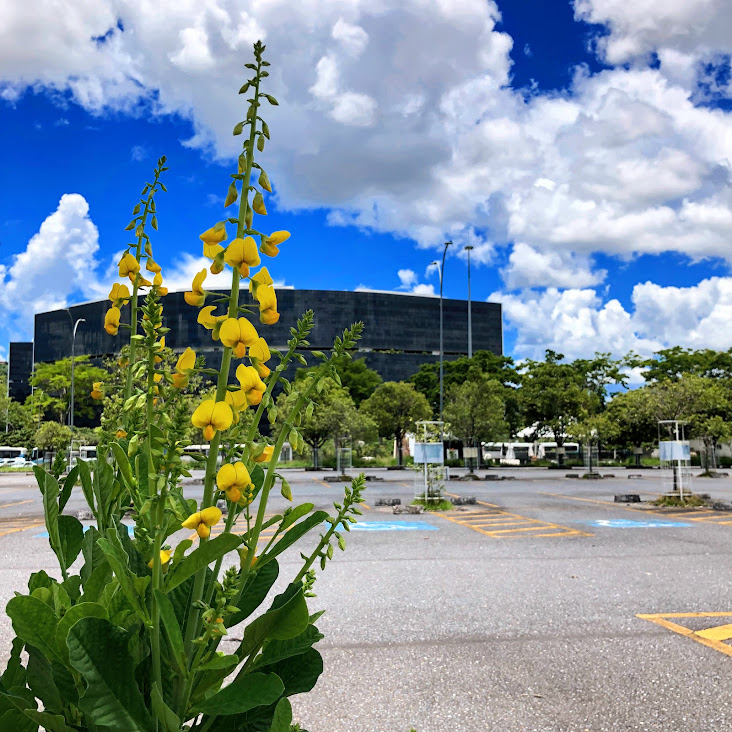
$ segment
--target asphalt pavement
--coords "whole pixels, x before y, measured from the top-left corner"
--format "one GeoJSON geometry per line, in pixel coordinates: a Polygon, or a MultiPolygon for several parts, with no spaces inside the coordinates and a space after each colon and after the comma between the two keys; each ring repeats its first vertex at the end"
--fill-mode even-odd
{"type": "MultiPolygon", "coordinates": [[[[409,504],[414,492],[414,472],[366,471],[381,480],[368,484],[363,522],[347,536],[347,552],[338,552],[316,583],[312,610],[328,610],[318,624],[325,637],[319,645],[326,669],[313,693],[292,698],[297,720],[311,732],[467,732],[657,730],[672,732],[732,730],[731,675],[732,603],[729,562],[732,545],[732,511],[701,509],[684,511],[613,502],[616,494],[633,492],[648,500],[665,491],[660,471],[610,471],[617,477],[594,481],[565,478],[566,470],[480,470],[507,480],[447,482],[446,489],[453,496],[474,496],[479,503],[443,514],[399,515],[374,506],[378,498],[399,498],[409,504]]],[[[42,568],[54,574],[56,564],[43,534],[41,498],[31,476],[0,473],[0,604],[25,587],[29,573],[42,568]]],[[[287,472],[296,502],[310,501],[325,509],[341,494],[342,485],[324,482],[329,473],[287,472]]],[[[694,478],[693,488],[726,503],[732,501],[732,477],[713,479],[694,478]]],[[[297,552],[287,552],[281,562],[283,583],[298,570],[297,552]]],[[[7,659],[11,630],[7,617],[0,615],[0,654],[7,659]]],[[[81,493],[70,500],[67,514],[83,508],[81,493]]],[[[200,483],[186,486],[190,497],[200,496],[200,483]]],[[[283,508],[286,502],[278,496],[272,510],[283,508]]]]}

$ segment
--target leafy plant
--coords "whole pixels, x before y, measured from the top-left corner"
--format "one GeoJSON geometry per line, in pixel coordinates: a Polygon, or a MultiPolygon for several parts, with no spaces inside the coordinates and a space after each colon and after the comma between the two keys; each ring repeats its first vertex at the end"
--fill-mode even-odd
{"type": "Polygon", "coordinates": [[[94,464],[79,461],[64,479],[60,462],[51,472],[35,467],[50,545],[59,563],[60,580],[42,570],[31,575],[27,594],[17,593],[6,606],[15,632],[10,659],[0,679],[0,730],[45,730],[56,732],[235,732],[288,732],[292,726],[291,696],[312,689],[322,671],[322,658],[313,646],[322,637],[307,606],[318,565],[323,570],[359,512],[365,480],[359,475],[331,514],[305,502],[272,516],[267,513],[269,498],[278,482],[283,496],[292,501],[291,487],[275,466],[284,441],[301,447],[300,425],[329,378],[339,383],[336,362],[349,356],[363,329],[356,323],[337,338],[330,356],[318,352],[320,365],[294,386],[282,375],[292,359],[299,361],[314,321],[308,310],[292,329],[286,353],[271,351],[248,317],[258,305],[260,323],[271,324],[280,319],[272,280],[265,266],[250,276],[263,254],[274,258],[289,232],[264,233],[254,228],[254,214],[265,215],[264,193],[272,191],[269,178],[254,156],[271,136],[260,107],[278,102],[259,88],[268,75],[263,44],[256,43],[250,77],[239,92],[251,92],[246,118],[234,127],[234,135],[247,134],[225,205],[239,201],[238,214],[213,226],[200,236],[213,273],[232,267],[232,292],[222,297],[203,289],[206,269],[197,274],[185,301],[201,309],[198,320],[224,347],[220,370],[201,368],[191,348],[181,353],[174,366],[163,357],[167,332],[162,316],[165,291],[161,269],[154,259],[148,227],[158,230],[156,194],[164,191],[165,157],[159,159],[152,182],[145,184],[127,230],[135,233],[119,264],[120,278],[128,277],[133,287],[114,283],[104,326],[110,335],[126,329],[131,337],[119,363],[124,378],[93,384],[92,396],[98,400],[118,388],[124,408],[110,411],[94,464]],[[208,441],[202,502],[185,497],[181,478],[190,475],[182,459],[191,422],[198,441],[208,441]],[[320,538],[283,591],[267,600],[279,575],[278,557],[319,526],[320,538]],[[87,528],[63,510],[78,482],[95,519],[87,528]],[[191,382],[197,372],[216,378],[215,392],[189,412],[191,382]],[[290,398],[284,418],[279,421],[272,391],[280,386],[290,398]],[[220,642],[236,625],[241,639],[231,653],[220,652],[220,642]],[[264,414],[276,428],[270,445],[258,427],[264,414]],[[240,306],[241,281],[247,279],[254,306],[240,306]],[[229,384],[232,360],[244,361],[236,368],[237,385],[229,384]],[[223,498],[228,511],[220,533],[223,516],[216,503],[223,498]],[[235,228],[236,236],[226,247],[227,224],[235,228]],[[259,546],[264,529],[274,530],[265,546],[259,546]],[[122,309],[129,307],[129,319],[122,323],[122,309]],[[143,263],[152,281],[141,275],[143,263]]]}

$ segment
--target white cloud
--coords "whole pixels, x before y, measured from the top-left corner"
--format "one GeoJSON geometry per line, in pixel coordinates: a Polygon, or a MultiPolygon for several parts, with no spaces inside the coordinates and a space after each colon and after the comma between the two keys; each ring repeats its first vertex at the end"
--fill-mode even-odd
{"type": "Polygon", "coordinates": [[[28,337],[32,329],[34,313],[65,307],[71,297],[93,297],[97,294],[96,262],[95,255],[99,248],[98,231],[89,215],[89,205],[83,196],[72,193],[62,195],[56,210],[45,219],[24,250],[8,265],[0,265],[0,310],[11,337],[28,337]]]}
{"type": "Polygon", "coordinates": [[[610,351],[618,357],[632,350],[644,355],[649,355],[662,348],[678,345],[692,349],[709,348],[724,350],[732,348],[732,330],[727,326],[732,318],[732,277],[711,277],[691,287],[664,287],[650,282],[635,284],[631,298],[633,309],[629,312],[615,299],[604,302],[594,289],[548,289],[541,293],[529,290],[512,294],[498,292],[491,295],[488,300],[502,302],[505,326],[516,331],[516,354],[540,359],[546,347],[561,352],[571,358],[584,357],[596,351],[610,351]]]}
{"type": "Polygon", "coordinates": [[[593,286],[602,282],[608,273],[604,270],[592,271],[591,264],[588,258],[565,251],[554,250],[543,252],[519,241],[513,247],[508,264],[501,273],[508,290],[541,287],[572,288],[583,288],[593,286]]]}
{"type": "Polygon", "coordinates": [[[409,269],[400,269],[397,274],[401,282],[401,287],[408,289],[417,283],[418,279],[416,274],[413,270],[409,269]]]}
{"type": "Polygon", "coordinates": [[[575,16],[588,22],[608,26],[609,34],[598,39],[598,48],[610,64],[617,64],[636,59],[659,49],[670,47],[685,51],[697,51],[732,50],[732,42],[728,29],[732,26],[732,6],[725,0],[637,0],[633,3],[614,0],[574,0],[575,16]]]}

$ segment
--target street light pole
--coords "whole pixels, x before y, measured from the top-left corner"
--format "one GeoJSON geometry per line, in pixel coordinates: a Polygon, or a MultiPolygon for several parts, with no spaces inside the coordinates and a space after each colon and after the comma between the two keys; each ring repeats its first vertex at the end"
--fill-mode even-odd
{"type": "Polygon", "coordinates": [[[473,353],[472,344],[472,317],[471,294],[471,284],[470,253],[474,247],[470,245],[466,245],[464,248],[468,255],[468,358],[472,358],[473,353]]]}
{"type": "MultiPolygon", "coordinates": [[[[71,378],[70,401],[70,408],[69,425],[73,436],[74,420],[74,384],[75,362],[75,341],[78,325],[83,322],[87,322],[83,318],[79,318],[74,322],[72,334],[71,365],[71,378]]],[[[73,318],[69,309],[67,309],[71,322],[73,322],[73,318]]]]}
{"type": "Polygon", "coordinates": [[[439,399],[439,417],[441,425],[441,437],[442,435],[443,410],[444,372],[444,368],[443,364],[444,358],[443,329],[443,293],[444,269],[447,249],[453,243],[450,241],[444,243],[443,255],[440,270],[440,371],[439,388],[440,392],[439,399]]]}

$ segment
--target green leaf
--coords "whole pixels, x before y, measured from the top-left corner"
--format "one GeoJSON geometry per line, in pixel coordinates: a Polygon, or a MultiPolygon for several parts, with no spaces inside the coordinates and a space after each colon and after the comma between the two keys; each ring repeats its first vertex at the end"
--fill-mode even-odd
{"type": "Polygon", "coordinates": [[[268,642],[264,648],[262,655],[258,658],[253,667],[255,668],[274,663],[304,653],[310,649],[313,645],[324,637],[314,625],[308,625],[304,632],[293,638],[286,640],[273,640],[268,642]]]}
{"type": "Polygon", "coordinates": [[[25,669],[22,665],[21,660],[21,653],[24,647],[24,643],[21,638],[17,637],[12,640],[12,646],[11,655],[4,672],[0,678],[0,682],[4,688],[11,688],[17,686],[25,686],[25,669]]]}
{"type": "Polygon", "coordinates": [[[128,489],[132,490],[137,487],[132,472],[131,466],[126,452],[118,442],[112,442],[111,447],[113,454],[121,475],[125,484],[128,489]]]}
{"type": "Polygon", "coordinates": [[[112,732],[147,732],[153,730],[154,726],[146,707],[135,678],[133,661],[128,650],[128,635],[125,630],[99,618],[83,618],[72,627],[67,638],[67,642],[71,664],[83,677],[87,685],[86,691],[79,701],[79,706],[97,726],[106,727],[112,732]]]}
{"type": "Polygon", "coordinates": [[[324,511],[317,511],[309,516],[303,521],[293,526],[272,548],[267,554],[259,557],[258,564],[260,567],[264,565],[276,556],[283,552],[314,527],[323,523],[330,515],[324,511]]]}
{"type": "MultiPolygon", "coordinates": [[[[75,732],[74,728],[68,726],[65,721],[63,716],[49,713],[49,712],[30,709],[26,709],[22,712],[27,718],[37,725],[41,725],[46,732],[75,732]]],[[[18,732],[14,726],[12,732],[18,732]]]]}
{"type": "Polygon", "coordinates": [[[39,487],[43,497],[44,516],[47,529],[49,536],[49,544],[61,563],[61,556],[59,552],[60,542],[58,523],[58,517],[59,511],[58,507],[59,487],[58,482],[54,476],[49,473],[40,466],[34,466],[33,470],[39,487]]]}
{"type": "Polygon", "coordinates": [[[240,135],[243,131],[244,126],[244,122],[243,121],[236,124],[233,130],[233,135],[235,136],[240,135]]]}
{"type": "Polygon", "coordinates": [[[197,671],[220,670],[232,668],[239,663],[239,658],[235,655],[225,655],[221,654],[215,656],[206,663],[198,667],[197,671]]]}
{"type": "Polygon", "coordinates": [[[14,631],[24,642],[39,649],[49,658],[58,658],[55,643],[55,634],[58,621],[54,611],[44,602],[36,597],[26,596],[17,596],[10,599],[7,604],[6,611],[11,618],[14,631]]]}
{"type": "Polygon", "coordinates": [[[159,722],[161,722],[163,732],[180,732],[181,726],[181,720],[165,703],[161,693],[156,682],[152,684],[151,696],[152,710],[159,722]]]}
{"type": "Polygon", "coordinates": [[[59,713],[63,711],[64,703],[53,679],[51,664],[46,656],[35,647],[28,645],[26,649],[29,655],[27,667],[27,680],[28,686],[36,697],[41,700],[46,711],[59,713]]]}
{"type": "Polygon", "coordinates": [[[262,95],[265,96],[271,105],[276,106],[278,106],[278,102],[274,96],[267,94],[262,95]]]}
{"type": "Polygon", "coordinates": [[[266,639],[274,639],[284,640],[295,637],[305,630],[309,621],[307,608],[301,584],[290,584],[286,591],[274,599],[271,609],[253,621],[244,631],[242,640],[236,654],[242,659],[259,650],[266,639]]]}
{"type": "Polygon", "coordinates": [[[161,590],[155,589],[154,594],[158,607],[160,617],[166,632],[170,645],[173,659],[179,671],[184,672],[186,669],[186,659],[184,651],[184,643],[182,633],[171,601],[161,590]]]}
{"type": "Polygon", "coordinates": [[[322,658],[318,651],[312,648],[304,653],[266,666],[262,666],[257,670],[276,674],[282,681],[285,687],[284,696],[311,691],[314,687],[323,670],[323,663],[322,658]]]}
{"type": "Polygon", "coordinates": [[[191,576],[196,574],[199,570],[236,549],[241,543],[241,537],[230,533],[224,533],[209,541],[202,544],[169,572],[165,585],[165,591],[168,592],[179,585],[191,576]]]}
{"type": "Polygon", "coordinates": [[[220,716],[243,713],[256,707],[274,703],[281,695],[284,690],[284,686],[281,680],[274,674],[268,675],[256,673],[244,675],[198,705],[195,711],[199,713],[220,715],[220,716]]]}
{"type": "Polygon", "coordinates": [[[108,539],[100,538],[97,543],[105,553],[123,592],[136,614],[148,626],[150,619],[144,602],[145,592],[151,578],[148,576],[138,577],[131,572],[129,565],[129,558],[123,548],[115,529],[108,529],[107,534],[108,539]]]}
{"type": "Polygon", "coordinates": [[[55,581],[50,578],[44,570],[39,571],[31,574],[28,583],[29,592],[32,593],[36,589],[40,587],[50,588],[50,587],[55,581]]]}
{"type": "Polygon", "coordinates": [[[295,507],[288,513],[285,516],[280,527],[281,530],[286,530],[293,524],[301,518],[309,513],[314,507],[314,503],[304,503],[295,507]]]}
{"type": "Polygon", "coordinates": [[[277,578],[279,573],[278,561],[274,561],[259,569],[256,574],[247,584],[237,605],[241,610],[225,618],[225,627],[232,627],[249,617],[263,602],[277,578]]]}
{"type": "Polygon", "coordinates": [[[105,588],[109,585],[113,578],[113,573],[112,568],[105,558],[104,563],[95,568],[84,584],[84,591],[83,598],[85,602],[95,602],[100,599],[105,588]]]}
{"type": "Polygon", "coordinates": [[[290,732],[292,721],[292,708],[288,698],[282,698],[277,704],[271,726],[269,732],[290,732]]]}
{"type": "Polygon", "coordinates": [[[102,537],[96,527],[90,526],[84,533],[81,548],[84,558],[84,564],[79,572],[82,580],[82,584],[86,590],[86,585],[93,571],[106,562],[105,554],[97,544],[97,540],[102,537]]]}
{"type": "Polygon", "coordinates": [[[91,475],[89,466],[86,461],[80,461],[76,464],[79,469],[79,475],[83,492],[87,503],[95,515],[98,521],[98,515],[94,498],[94,494],[91,475]]]}
{"type": "Polygon", "coordinates": [[[67,637],[70,630],[77,622],[83,618],[90,617],[108,619],[108,613],[105,607],[100,604],[93,602],[83,602],[70,608],[58,624],[55,633],[55,642],[58,655],[63,663],[71,668],[68,654],[67,637]]]}
{"type": "Polygon", "coordinates": [[[77,463],[69,472],[63,483],[63,488],[61,491],[59,499],[59,511],[62,511],[70,498],[72,490],[78,478],[79,472],[79,463],[77,463]]]}
{"type": "Polygon", "coordinates": [[[151,224],[152,228],[156,231],[158,230],[158,225],[157,216],[153,215],[151,220],[151,224]]]}
{"type": "Polygon", "coordinates": [[[58,516],[58,529],[60,541],[58,555],[64,569],[68,569],[73,563],[81,550],[84,534],[83,526],[79,520],[74,517],[65,515],[58,516]]]}

